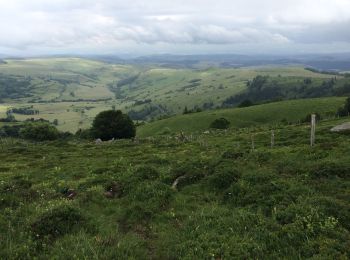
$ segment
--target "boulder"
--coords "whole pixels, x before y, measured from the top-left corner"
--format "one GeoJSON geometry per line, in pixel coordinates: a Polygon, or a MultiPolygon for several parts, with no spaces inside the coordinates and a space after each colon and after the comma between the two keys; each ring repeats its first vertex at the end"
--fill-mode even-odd
{"type": "Polygon", "coordinates": [[[99,138],[95,140],[95,144],[102,144],[104,142],[99,138]]]}
{"type": "Polygon", "coordinates": [[[338,125],[334,127],[329,131],[334,132],[341,132],[350,131],[350,122],[345,122],[347,123],[344,123],[340,125],[338,125]]]}

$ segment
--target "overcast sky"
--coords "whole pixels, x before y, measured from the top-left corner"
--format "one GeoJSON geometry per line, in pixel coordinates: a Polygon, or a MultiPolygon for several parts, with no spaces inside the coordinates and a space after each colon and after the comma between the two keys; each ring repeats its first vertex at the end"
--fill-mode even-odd
{"type": "Polygon", "coordinates": [[[0,53],[16,55],[61,54],[131,54],[135,55],[165,53],[183,54],[200,53],[259,53],[263,54],[280,53],[350,52],[350,0],[181,0],[32,0],[0,0],[0,53]]]}

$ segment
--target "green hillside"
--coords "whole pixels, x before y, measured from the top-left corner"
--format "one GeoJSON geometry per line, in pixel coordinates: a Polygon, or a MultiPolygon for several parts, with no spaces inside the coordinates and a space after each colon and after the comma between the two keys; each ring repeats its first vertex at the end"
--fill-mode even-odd
{"type": "Polygon", "coordinates": [[[310,126],[272,126],[213,132],[207,135],[196,135],[192,141],[180,142],[172,138],[157,137],[153,139],[121,140],[111,143],[97,144],[76,139],[41,143],[12,139],[0,139],[0,259],[271,259],[348,259],[350,243],[350,186],[349,165],[350,142],[349,135],[330,133],[330,128],[348,119],[319,122],[317,126],[315,147],[309,147],[310,126]],[[275,147],[270,147],[270,127],[275,128],[275,147]],[[255,149],[251,150],[251,134],[255,139],[255,149]]]}
{"type": "MultiPolygon", "coordinates": [[[[100,111],[114,107],[130,114],[134,120],[143,121],[176,114],[181,114],[185,107],[189,109],[197,108],[206,110],[222,106],[223,102],[230,97],[244,93],[247,89],[247,84],[259,75],[269,77],[264,88],[278,94],[282,88],[280,99],[299,98],[313,96],[334,96],[333,89],[340,89],[342,94],[348,89],[348,80],[338,75],[337,80],[330,82],[334,75],[316,73],[301,67],[291,66],[284,66],[280,67],[270,66],[239,68],[176,69],[140,64],[136,65],[120,64],[112,64],[78,58],[43,58],[39,59],[7,60],[5,64],[0,64],[0,117],[4,117],[7,108],[24,108],[29,107],[40,112],[35,115],[14,114],[18,120],[24,120],[28,118],[42,118],[52,121],[57,119],[59,130],[75,132],[77,129],[89,127],[94,116],[100,111]]],[[[275,95],[267,99],[275,99],[275,95]]]]}
{"type": "Polygon", "coordinates": [[[315,112],[326,118],[334,116],[338,108],[343,106],[345,98],[339,97],[332,97],[328,98],[306,99],[276,102],[243,108],[224,109],[181,115],[157,121],[143,125],[138,128],[138,136],[151,136],[171,132],[175,133],[180,131],[193,132],[204,131],[208,129],[211,122],[218,118],[224,117],[230,121],[232,128],[238,128],[256,125],[279,123],[283,120],[287,122],[297,122],[303,119],[309,114],[315,112]]]}

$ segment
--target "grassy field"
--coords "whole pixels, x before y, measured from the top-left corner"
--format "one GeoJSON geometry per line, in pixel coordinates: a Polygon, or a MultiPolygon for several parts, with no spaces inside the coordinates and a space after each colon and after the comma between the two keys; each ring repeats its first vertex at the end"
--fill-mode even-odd
{"type": "Polygon", "coordinates": [[[99,145],[78,140],[59,141],[44,143],[34,143],[12,139],[0,140],[0,259],[232,259],[348,259],[350,243],[350,193],[349,162],[350,142],[349,135],[330,133],[329,128],[350,119],[321,121],[317,126],[316,147],[309,147],[309,135],[310,129],[308,125],[293,126],[258,125],[254,127],[212,132],[206,135],[195,135],[192,141],[183,143],[169,136],[150,139],[141,139],[137,142],[125,140],[99,145]],[[276,135],[275,147],[270,149],[270,131],[274,127],[276,135]],[[251,151],[251,134],[255,139],[255,149],[251,151]],[[171,188],[175,180],[179,180],[176,189],[171,188]]]}
{"type": "MultiPolygon", "coordinates": [[[[58,129],[62,131],[68,131],[74,133],[80,128],[85,129],[90,127],[93,119],[95,115],[102,111],[112,109],[112,104],[108,102],[60,102],[58,103],[26,104],[30,106],[33,105],[33,108],[39,110],[41,114],[33,115],[25,115],[15,114],[16,119],[21,121],[28,118],[32,118],[36,119],[43,118],[52,122],[56,119],[58,120],[58,129]]],[[[10,107],[17,107],[17,104],[9,104],[10,107]]]]}
{"type": "Polygon", "coordinates": [[[224,109],[175,116],[167,119],[160,120],[140,126],[138,129],[138,135],[142,137],[155,135],[170,132],[174,133],[182,131],[189,133],[194,132],[200,132],[209,129],[210,123],[216,119],[223,117],[230,121],[232,128],[238,128],[257,125],[274,123],[277,124],[284,120],[288,122],[297,122],[305,118],[308,114],[316,112],[325,117],[334,117],[335,114],[338,108],[343,106],[345,98],[339,98],[334,97],[330,98],[307,99],[284,101],[271,103],[244,108],[224,109]]]}
{"type": "Polygon", "coordinates": [[[0,117],[6,117],[6,112],[8,108],[8,106],[0,104],[0,117]]]}
{"type": "MultiPolygon", "coordinates": [[[[137,65],[118,65],[77,58],[49,58],[47,59],[7,60],[5,64],[0,64],[0,78],[6,76],[11,80],[24,81],[28,83],[25,92],[21,90],[17,93],[17,97],[8,96],[1,99],[0,116],[4,116],[4,107],[23,107],[32,106],[41,113],[37,116],[51,121],[58,118],[60,130],[75,132],[79,128],[89,126],[93,117],[100,111],[113,106],[126,112],[132,110],[137,112],[142,111],[150,106],[156,107],[155,115],[149,115],[146,119],[166,114],[180,114],[186,106],[190,109],[196,106],[201,107],[206,103],[213,108],[220,106],[227,97],[237,94],[245,90],[247,81],[258,75],[267,75],[281,82],[285,82],[292,86],[300,84],[305,78],[312,78],[315,85],[334,76],[311,72],[300,67],[290,66],[280,67],[266,66],[262,67],[236,68],[225,69],[221,68],[210,68],[194,70],[186,69],[175,69],[137,65]],[[85,114],[80,113],[83,109],[85,114]],[[145,105],[144,100],[148,100],[145,105]]],[[[15,114],[16,118],[22,120],[33,117],[15,114]]]]}

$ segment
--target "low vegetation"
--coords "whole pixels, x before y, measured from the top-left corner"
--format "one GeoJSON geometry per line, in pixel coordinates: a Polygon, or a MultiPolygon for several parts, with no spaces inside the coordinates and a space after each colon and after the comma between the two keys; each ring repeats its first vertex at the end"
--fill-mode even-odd
{"type": "Polygon", "coordinates": [[[238,129],[230,128],[226,131],[212,130],[210,134],[194,134],[193,138],[178,139],[175,135],[134,140],[121,140],[111,143],[96,144],[92,142],[73,139],[36,143],[19,139],[3,138],[0,142],[1,177],[0,186],[0,259],[55,258],[138,259],[173,259],[292,258],[348,259],[350,238],[349,213],[350,166],[348,158],[350,143],[349,135],[330,133],[329,128],[348,120],[343,118],[317,122],[316,147],[309,147],[309,125],[269,125],[238,129]],[[275,129],[275,146],[270,148],[270,129],[275,129]],[[252,135],[255,143],[252,150],[252,135]]]}

